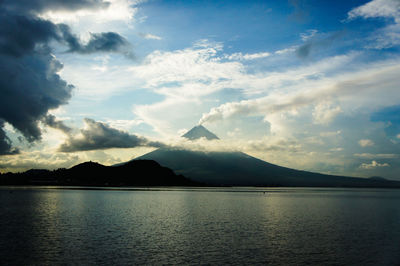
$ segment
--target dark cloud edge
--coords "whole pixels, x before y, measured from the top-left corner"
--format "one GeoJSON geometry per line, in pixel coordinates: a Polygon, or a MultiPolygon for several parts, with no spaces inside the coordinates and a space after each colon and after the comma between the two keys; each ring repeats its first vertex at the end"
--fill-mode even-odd
{"type": "Polygon", "coordinates": [[[87,126],[86,130],[81,128],[80,132],[82,136],[81,138],[74,136],[70,134],[67,139],[58,149],[59,152],[75,152],[97,150],[102,150],[116,148],[124,148],[147,147],[154,147],[156,148],[165,147],[166,145],[160,142],[150,140],[144,137],[135,135],[118,129],[113,128],[107,124],[102,122],[98,122],[92,119],[86,118],[84,120],[87,126]]]}

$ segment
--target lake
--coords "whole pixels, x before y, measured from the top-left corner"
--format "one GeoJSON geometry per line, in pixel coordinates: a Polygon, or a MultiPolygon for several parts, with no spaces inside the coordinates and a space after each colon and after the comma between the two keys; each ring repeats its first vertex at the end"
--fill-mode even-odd
{"type": "Polygon", "coordinates": [[[19,265],[89,264],[93,265],[112,264],[122,265],[139,264],[197,264],[300,265],[304,264],[333,265],[400,265],[400,190],[380,189],[277,188],[181,188],[92,190],[64,189],[53,187],[28,187],[22,188],[0,187],[0,264],[19,265]]]}

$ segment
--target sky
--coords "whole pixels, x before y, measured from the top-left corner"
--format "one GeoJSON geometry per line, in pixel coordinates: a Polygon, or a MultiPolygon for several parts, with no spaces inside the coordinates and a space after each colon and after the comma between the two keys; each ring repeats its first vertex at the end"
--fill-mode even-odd
{"type": "Polygon", "coordinates": [[[330,174],[364,177],[380,176],[400,181],[400,0],[335,1],[290,0],[286,1],[183,1],[133,0],[2,0],[0,8],[0,172],[21,171],[33,168],[57,169],[90,160],[110,165],[126,161],[155,149],[168,146],[207,151],[240,151],[281,166],[330,174]],[[187,141],[180,136],[200,123],[218,136],[220,140],[187,141]]]}

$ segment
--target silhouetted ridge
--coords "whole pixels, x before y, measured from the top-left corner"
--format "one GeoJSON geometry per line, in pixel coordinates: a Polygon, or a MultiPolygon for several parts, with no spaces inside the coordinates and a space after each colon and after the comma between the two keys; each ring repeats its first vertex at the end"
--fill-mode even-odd
{"type": "Polygon", "coordinates": [[[79,164],[69,169],[60,169],[52,171],[39,169],[35,169],[29,170],[23,173],[9,173],[0,175],[0,185],[53,185],[86,186],[195,186],[200,184],[190,180],[181,175],[176,175],[171,169],[160,166],[157,162],[150,160],[137,160],[121,165],[112,167],[110,166],[105,166],[95,162],[87,162],[79,164]]]}
{"type": "Polygon", "coordinates": [[[368,178],[371,180],[375,180],[382,181],[388,180],[384,178],[379,176],[373,176],[368,178]]]}
{"type": "Polygon", "coordinates": [[[199,125],[194,127],[182,136],[182,137],[186,138],[190,140],[194,140],[202,138],[206,138],[208,140],[219,139],[218,137],[203,126],[201,125],[199,125]]]}
{"type": "Polygon", "coordinates": [[[90,169],[92,171],[96,169],[97,170],[103,170],[107,168],[107,166],[102,165],[96,162],[88,161],[90,162],[85,162],[74,166],[70,168],[70,170],[77,171],[85,171],[86,169],[88,170],[90,169]]]}
{"type": "Polygon", "coordinates": [[[162,165],[171,169],[177,174],[181,174],[193,180],[213,185],[265,186],[291,186],[320,187],[400,187],[400,182],[377,178],[361,178],[329,175],[304,171],[278,166],[253,157],[241,152],[208,152],[169,148],[159,148],[136,159],[146,159],[156,161],[162,165]]]}
{"type": "Polygon", "coordinates": [[[72,167],[71,168],[71,169],[75,168],[86,167],[108,167],[106,166],[105,166],[97,162],[89,161],[88,162],[84,162],[76,165],[72,167]]]}

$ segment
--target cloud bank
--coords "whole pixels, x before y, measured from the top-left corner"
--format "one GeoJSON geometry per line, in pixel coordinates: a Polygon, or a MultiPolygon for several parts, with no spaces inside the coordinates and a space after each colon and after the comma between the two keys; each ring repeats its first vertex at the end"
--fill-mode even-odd
{"type": "Polygon", "coordinates": [[[397,73],[400,71],[400,65],[395,65],[391,62],[386,62],[386,66],[380,63],[370,66],[370,69],[365,69],[355,73],[338,75],[333,79],[329,78],[307,81],[302,84],[304,87],[295,88],[288,91],[272,92],[268,96],[252,99],[225,103],[217,107],[212,108],[208,113],[204,113],[198,123],[214,122],[229,118],[254,115],[265,116],[268,121],[267,116],[271,114],[294,111],[309,106],[314,107],[314,116],[315,122],[322,124],[327,123],[332,120],[335,116],[342,112],[342,108],[331,104],[328,100],[333,99],[344,102],[350,99],[355,103],[360,102],[363,106],[367,101],[374,100],[369,107],[395,104],[399,98],[396,89],[400,81],[397,73]],[[382,95],[374,89],[378,86],[387,93],[382,95]]]}
{"type": "Polygon", "coordinates": [[[142,137],[127,133],[127,132],[113,128],[102,122],[97,122],[93,119],[85,118],[84,120],[86,128],[80,130],[80,135],[74,136],[70,135],[66,142],[60,146],[59,151],[64,152],[73,152],[95,150],[115,148],[131,148],[144,146],[153,147],[161,147],[164,145],[159,142],[154,142],[142,137]]]}

